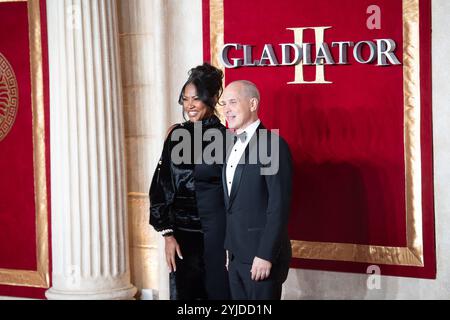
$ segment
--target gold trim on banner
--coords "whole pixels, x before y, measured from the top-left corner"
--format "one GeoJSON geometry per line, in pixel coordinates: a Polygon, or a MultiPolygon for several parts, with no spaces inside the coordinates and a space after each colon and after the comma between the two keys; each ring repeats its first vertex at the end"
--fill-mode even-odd
{"type": "MultiPolygon", "coordinates": [[[[393,247],[338,243],[313,242],[296,240],[291,241],[292,245],[294,258],[321,260],[330,260],[408,266],[424,267],[422,226],[421,171],[420,110],[420,40],[419,17],[419,0],[403,0],[403,39],[404,107],[405,170],[406,214],[406,247],[393,247]]],[[[210,34],[212,63],[223,70],[220,64],[218,55],[224,44],[224,21],[223,0],[210,0],[210,34]]]]}
{"type": "Polygon", "coordinates": [[[404,80],[404,115],[405,158],[406,190],[407,246],[423,265],[423,245],[422,222],[422,178],[421,147],[421,99],[420,76],[420,29],[419,0],[403,0],[403,26],[404,42],[403,46],[404,80]]]}
{"type": "Polygon", "coordinates": [[[314,242],[291,240],[293,257],[296,258],[320,260],[345,261],[365,263],[394,265],[413,266],[422,266],[421,262],[411,249],[406,247],[398,247],[378,246],[342,243],[314,242]]]}
{"type": "MultiPolygon", "coordinates": [[[[224,76],[223,80],[224,86],[226,82],[225,77],[225,70],[224,66],[220,63],[219,54],[224,45],[224,5],[223,0],[210,0],[210,42],[211,64],[219,69],[223,72],[224,76]]],[[[223,124],[225,124],[225,117],[223,111],[223,107],[218,104],[217,107],[217,111],[220,119],[223,124]]]]}
{"type": "MultiPolygon", "coordinates": [[[[17,2],[27,1],[28,8],[30,51],[31,75],[32,101],[33,133],[35,197],[36,207],[36,235],[37,271],[0,269],[0,284],[4,285],[23,286],[30,287],[49,288],[49,263],[48,210],[46,164],[45,127],[43,69],[41,31],[40,6],[39,0],[13,0],[17,2]]],[[[9,1],[0,0],[0,2],[13,2],[9,1]]]]}
{"type": "Polygon", "coordinates": [[[224,68],[220,62],[219,53],[224,45],[224,5],[223,0],[210,0],[210,36],[211,58],[211,64],[220,69],[224,72],[224,68]]]}

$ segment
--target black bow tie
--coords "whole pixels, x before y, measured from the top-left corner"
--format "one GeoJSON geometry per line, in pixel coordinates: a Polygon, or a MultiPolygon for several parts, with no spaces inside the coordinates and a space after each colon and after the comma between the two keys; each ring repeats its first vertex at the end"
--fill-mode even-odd
{"type": "Polygon", "coordinates": [[[234,136],[234,143],[236,143],[238,138],[243,144],[246,141],[247,137],[247,133],[245,131],[241,133],[234,136]]]}

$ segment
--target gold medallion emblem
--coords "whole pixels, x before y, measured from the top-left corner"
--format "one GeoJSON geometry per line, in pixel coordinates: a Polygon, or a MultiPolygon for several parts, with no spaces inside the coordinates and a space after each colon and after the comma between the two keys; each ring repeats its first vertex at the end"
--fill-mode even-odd
{"type": "Polygon", "coordinates": [[[19,101],[17,80],[14,72],[10,64],[6,58],[0,53],[0,142],[4,139],[10,131],[15,121],[18,109],[19,101]]]}

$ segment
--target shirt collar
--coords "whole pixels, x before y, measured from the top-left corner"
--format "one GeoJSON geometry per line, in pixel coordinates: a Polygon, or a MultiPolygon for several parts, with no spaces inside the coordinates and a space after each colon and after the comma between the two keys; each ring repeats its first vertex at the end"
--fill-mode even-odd
{"type": "Polygon", "coordinates": [[[248,126],[243,130],[240,133],[246,132],[247,136],[247,140],[250,140],[259,126],[261,122],[258,118],[257,120],[248,126]]]}

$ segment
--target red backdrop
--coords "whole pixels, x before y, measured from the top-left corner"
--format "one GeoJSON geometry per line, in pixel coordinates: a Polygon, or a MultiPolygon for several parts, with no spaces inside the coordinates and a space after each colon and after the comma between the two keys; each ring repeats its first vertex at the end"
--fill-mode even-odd
{"type": "MultiPolygon", "coordinates": [[[[0,269],[7,269],[19,272],[22,270],[37,271],[37,262],[35,185],[33,133],[32,96],[31,90],[30,49],[29,8],[27,2],[0,2],[0,52],[9,62],[16,75],[19,94],[19,105],[16,118],[10,132],[0,143],[0,269]]],[[[45,119],[46,170],[47,178],[48,204],[50,209],[49,166],[50,150],[49,138],[48,77],[45,1],[40,1],[40,7],[41,13],[40,17],[42,25],[41,32],[42,37],[45,119]]],[[[44,298],[45,289],[0,285],[0,295],[44,298]]]]}
{"type": "MultiPolygon", "coordinates": [[[[226,70],[226,83],[244,78],[255,83],[261,91],[260,118],[268,128],[280,128],[280,133],[289,143],[293,156],[295,168],[292,211],[290,227],[291,239],[311,242],[340,243],[389,247],[406,247],[404,92],[403,65],[384,67],[360,64],[349,54],[350,65],[325,66],[325,78],[333,84],[287,84],[294,81],[294,67],[245,67],[226,70]]],[[[277,44],[294,42],[294,34],[288,28],[331,26],[325,33],[325,42],[342,41],[357,41],[390,38],[397,43],[396,57],[403,61],[403,11],[402,0],[380,0],[375,3],[381,8],[381,30],[368,30],[366,23],[369,16],[365,11],[374,1],[364,0],[330,0],[312,1],[290,0],[277,1],[247,0],[223,0],[223,42],[254,45],[255,59],[260,59],[264,44],[273,44],[277,56],[282,57],[277,44]]],[[[434,278],[436,274],[434,238],[432,171],[431,102],[431,5],[429,0],[420,0],[421,123],[422,171],[422,207],[424,266],[414,267],[387,264],[382,266],[382,274],[434,278]]],[[[317,269],[347,271],[365,273],[369,264],[350,261],[330,261],[294,258],[291,266],[317,269]]],[[[218,0],[203,0],[204,24],[204,59],[211,62],[211,54],[218,55],[217,49],[210,39],[218,29],[210,26],[218,19],[211,5],[218,0]]],[[[315,66],[304,66],[305,80],[315,80],[315,66]]],[[[305,31],[303,42],[315,43],[314,31],[305,31]]],[[[337,61],[338,51],[335,47],[332,51],[337,61]]],[[[230,52],[230,58],[240,56],[235,52],[230,52]]]]}

